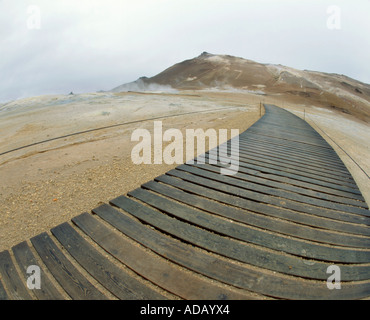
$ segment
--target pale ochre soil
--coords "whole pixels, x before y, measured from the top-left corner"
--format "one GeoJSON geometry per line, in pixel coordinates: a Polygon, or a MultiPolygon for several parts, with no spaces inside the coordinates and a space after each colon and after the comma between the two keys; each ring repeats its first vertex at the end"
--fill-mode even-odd
{"type": "MultiPolygon", "coordinates": [[[[0,143],[0,153],[34,142],[79,131],[151,117],[173,115],[189,112],[208,110],[207,112],[162,119],[163,129],[176,128],[184,132],[188,128],[238,129],[241,133],[260,118],[260,102],[273,103],[303,117],[303,109],[306,108],[306,119],[336,150],[354,177],[368,203],[370,202],[369,180],[358,165],[369,174],[370,142],[370,130],[367,124],[341,112],[306,106],[299,101],[281,96],[272,97],[236,92],[225,92],[185,91],[184,94],[151,94],[127,93],[115,94],[111,97],[104,94],[95,94],[92,100],[85,96],[81,99],[66,103],[62,101],[56,107],[52,104],[60,98],[36,98],[28,103],[33,107],[28,107],[26,103],[11,111],[0,113],[0,129],[3,134],[0,143]],[[352,157],[347,156],[326,134],[330,137],[352,157]],[[325,135],[315,125],[312,120],[326,133],[325,135]],[[214,111],[216,108],[229,108],[225,110],[214,111]]],[[[131,149],[138,143],[130,141],[131,133],[137,128],[145,128],[153,132],[153,120],[136,123],[87,133],[38,145],[0,156],[0,200],[2,204],[0,211],[0,251],[10,248],[16,244],[51,228],[84,212],[89,212],[97,206],[129,191],[177,166],[178,165],[134,165],[131,160],[131,149]]]]}
{"type": "MultiPolygon", "coordinates": [[[[0,200],[2,204],[0,214],[0,251],[7,249],[18,243],[47,230],[84,212],[89,212],[97,206],[129,191],[177,166],[164,164],[136,165],[131,162],[131,150],[139,142],[131,142],[131,134],[137,128],[145,128],[153,132],[153,120],[93,132],[46,143],[10,153],[0,157],[0,200]]],[[[236,96],[234,101],[206,94],[202,97],[140,94],[130,100],[130,112],[118,111],[126,117],[115,121],[94,123],[95,128],[114,123],[142,119],[146,116],[174,114],[212,109],[208,112],[163,119],[163,131],[172,128],[180,129],[185,137],[186,128],[217,129],[238,129],[241,133],[260,118],[259,106],[248,105],[236,96]],[[154,112],[150,110],[154,104],[164,104],[154,112]],[[131,110],[140,110],[140,115],[135,118],[131,110]],[[211,111],[217,108],[229,108],[219,111],[211,111]],[[171,104],[171,110],[167,107],[171,104]]],[[[90,128],[83,122],[77,126],[61,118],[48,115],[46,120],[40,121],[44,113],[31,117],[25,117],[23,125],[19,123],[22,116],[10,119],[21,129],[12,131],[13,136],[1,141],[1,152],[33,142],[43,140],[42,130],[47,133],[51,137],[90,128]],[[41,131],[37,124],[42,122],[43,127],[41,131]],[[60,125],[65,121],[65,126],[60,125]]],[[[100,110],[107,110],[106,103],[100,110]]],[[[78,115],[71,113],[70,118],[78,115]]],[[[116,112],[112,106],[111,113],[116,112]]],[[[133,97],[133,93],[125,95],[133,97]]],[[[185,160],[193,157],[187,156],[185,160]]],[[[11,126],[11,120],[7,125],[11,126]]]]}

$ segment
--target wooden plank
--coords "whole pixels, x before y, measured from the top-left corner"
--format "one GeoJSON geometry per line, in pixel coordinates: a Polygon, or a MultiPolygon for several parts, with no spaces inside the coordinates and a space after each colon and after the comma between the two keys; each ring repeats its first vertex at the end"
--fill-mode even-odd
{"type": "Polygon", "coordinates": [[[309,125],[294,115],[276,107],[277,106],[265,107],[266,112],[266,116],[262,120],[257,126],[253,126],[252,129],[257,131],[261,130],[261,127],[265,130],[267,127],[267,131],[274,134],[275,136],[284,137],[294,140],[299,141],[309,141],[317,144],[324,147],[329,146],[327,142],[321,138],[319,134],[313,130],[311,131],[307,131],[310,127],[309,125]],[[262,126],[263,124],[268,124],[264,126],[262,126]],[[278,135],[275,134],[277,130],[278,135]],[[294,128],[292,125],[293,122],[294,128]]]}
{"type": "Polygon", "coordinates": [[[280,208],[265,205],[265,204],[255,202],[244,199],[215,190],[214,190],[182,180],[176,178],[168,175],[163,175],[154,179],[157,181],[165,183],[190,193],[196,194],[231,206],[249,210],[257,213],[290,221],[300,224],[330,230],[368,236],[369,234],[369,227],[364,225],[359,224],[355,225],[344,223],[340,221],[332,220],[327,219],[310,215],[303,214],[280,208]]]}
{"type": "Polygon", "coordinates": [[[313,155],[317,157],[322,158],[328,161],[332,160],[335,163],[343,163],[338,156],[333,150],[327,149],[326,150],[315,148],[311,148],[306,145],[299,143],[291,142],[274,137],[267,137],[256,134],[252,132],[246,132],[241,134],[240,139],[247,142],[252,140],[269,146],[276,146],[280,148],[289,149],[296,152],[308,152],[313,155]]]}
{"type": "Polygon", "coordinates": [[[288,119],[284,119],[284,123],[279,123],[278,119],[274,118],[275,119],[263,119],[260,124],[260,126],[254,126],[252,130],[259,131],[278,133],[277,137],[285,138],[289,139],[289,137],[293,135],[294,138],[291,140],[295,141],[297,136],[299,139],[298,141],[310,142],[312,141],[317,143],[321,147],[328,147],[327,143],[316,131],[311,128],[313,127],[307,127],[303,128],[296,125],[297,123],[294,119],[286,121],[288,119]],[[267,131],[265,130],[267,127],[267,131]]]}
{"type": "Polygon", "coordinates": [[[276,152],[283,152],[295,157],[300,156],[306,157],[315,161],[319,163],[333,163],[340,166],[344,169],[346,168],[341,160],[337,154],[333,150],[329,151],[324,151],[316,149],[308,148],[307,146],[299,145],[295,145],[291,143],[286,144],[282,144],[279,139],[268,139],[261,137],[261,138],[253,134],[246,134],[244,135],[240,134],[239,139],[240,145],[244,147],[254,145],[259,147],[262,149],[270,149],[276,152]]]}
{"type": "Polygon", "coordinates": [[[300,135],[297,132],[288,134],[284,134],[282,127],[277,127],[270,123],[264,122],[266,123],[261,123],[260,127],[249,128],[247,131],[241,134],[241,138],[245,139],[251,136],[261,140],[272,141],[278,144],[283,145],[291,145],[303,150],[304,149],[311,151],[315,151],[320,154],[331,156],[335,157],[335,153],[329,144],[320,136],[313,139],[308,135],[304,136],[300,136],[298,140],[293,138],[300,135]]]}
{"type": "Polygon", "coordinates": [[[280,149],[289,149],[293,152],[309,152],[313,156],[317,158],[321,158],[327,161],[331,160],[338,163],[342,163],[339,157],[333,149],[326,149],[324,150],[320,148],[311,148],[303,144],[285,141],[276,137],[268,137],[260,136],[254,133],[250,133],[247,131],[239,135],[241,140],[241,141],[247,143],[251,141],[280,149]]]}
{"type": "Polygon", "coordinates": [[[285,169],[278,166],[265,164],[256,160],[246,159],[240,156],[239,157],[233,156],[226,158],[222,155],[218,155],[217,160],[214,154],[207,154],[199,155],[193,162],[204,163],[204,159],[212,159],[216,161],[221,161],[221,160],[230,162],[230,158],[231,159],[238,163],[238,171],[244,168],[253,168],[258,169],[262,172],[267,173],[271,172],[274,174],[304,182],[307,182],[313,185],[321,186],[332,189],[332,193],[347,193],[349,197],[351,197],[362,200],[363,198],[361,193],[357,186],[357,185],[348,186],[330,182],[326,181],[324,177],[317,176],[313,179],[313,175],[307,176],[303,173],[301,174],[299,170],[293,174],[291,169],[285,169]]]}
{"type": "Polygon", "coordinates": [[[272,171],[277,174],[296,179],[296,180],[309,182],[316,185],[323,186],[335,189],[334,191],[343,191],[352,194],[359,195],[361,198],[361,193],[359,190],[357,185],[349,180],[341,177],[329,179],[329,176],[337,176],[330,173],[323,175],[319,172],[312,170],[308,174],[307,170],[302,170],[302,168],[291,166],[291,168],[287,168],[286,166],[279,166],[273,159],[267,163],[262,158],[258,162],[259,155],[251,153],[243,155],[240,152],[239,155],[230,156],[228,151],[227,159],[223,153],[218,155],[218,159],[215,159],[216,150],[214,153],[209,154],[209,152],[198,156],[195,161],[198,159],[211,158],[218,161],[223,160],[230,162],[230,158],[239,164],[239,169],[253,165],[260,168],[259,170],[265,172],[272,171]]]}
{"type": "MultiPolygon", "coordinates": [[[[312,131],[308,134],[307,132],[303,132],[294,128],[290,128],[292,123],[296,126],[301,120],[291,116],[291,115],[286,113],[282,110],[277,109],[273,111],[267,111],[267,117],[265,117],[259,122],[257,126],[252,126],[251,130],[247,130],[249,134],[255,132],[259,134],[273,137],[277,137],[282,139],[286,139],[290,141],[298,141],[302,142],[306,144],[317,145],[317,147],[321,147],[326,148],[329,150],[331,149],[330,145],[314,130],[311,127],[312,131]]],[[[302,124],[307,130],[311,126],[302,124]]]]}
{"type": "Polygon", "coordinates": [[[62,294],[52,283],[47,275],[44,271],[39,265],[39,263],[36,259],[29,247],[26,241],[24,241],[13,247],[12,250],[19,266],[23,272],[24,278],[25,283],[28,277],[27,272],[28,267],[34,265],[39,266],[40,270],[41,281],[41,285],[40,289],[31,290],[39,300],[64,300],[64,296],[62,294]]]}
{"type": "Polygon", "coordinates": [[[298,169],[307,174],[307,173],[321,176],[340,181],[349,184],[355,184],[353,179],[350,173],[346,170],[337,168],[333,163],[321,164],[316,163],[310,159],[304,159],[300,158],[299,161],[297,158],[290,156],[283,152],[276,153],[272,150],[262,150],[257,146],[252,146],[244,147],[239,144],[239,155],[244,158],[248,158],[248,156],[258,156],[265,162],[271,163],[275,163],[287,168],[294,169],[298,169]]]}
{"type": "Polygon", "coordinates": [[[12,300],[32,300],[32,297],[28,291],[26,287],[26,283],[23,281],[19,275],[8,251],[4,251],[0,253],[0,276],[1,280],[4,284],[7,290],[6,291],[7,296],[12,300]]]}
{"type": "Polygon", "coordinates": [[[307,204],[303,205],[286,199],[281,199],[266,195],[242,189],[211,180],[182,171],[178,168],[167,172],[167,174],[175,176],[187,181],[195,183],[216,190],[242,198],[264,203],[291,210],[304,213],[323,217],[335,220],[344,221],[353,223],[366,224],[368,225],[370,220],[368,216],[350,214],[333,210],[311,206],[307,204]]]}
{"type": "Polygon", "coordinates": [[[243,141],[254,141],[259,142],[273,146],[287,148],[291,148],[295,151],[299,151],[306,150],[313,154],[317,156],[324,157],[328,159],[338,160],[340,159],[333,149],[326,149],[314,147],[310,147],[301,143],[290,141],[284,140],[277,137],[269,137],[261,136],[247,130],[240,134],[240,139],[243,141]]]}
{"type": "Polygon", "coordinates": [[[313,162],[322,165],[329,164],[333,165],[340,170],[345,172],[348,171],[346,167],[340,159],[336,159],[333,157],[328,158],[324,155],[315,154],[314,152],[310,152],[304,148],[304,150],[286,146],[282,146],[266,142],[268,141],[259,141],[255,139],[249,137],[243,139],[239,138],[239,142],[240,146],[258,146],[262,150],[272,150],[276,153],[283,153],[294,157],[298,157],[301,159],[305,159],[309,161],[315,161],[313,162]]]}
{"type": "MultiPolygon", "coordinates": [[[[330,187],[326,187],[321,185],[303,181],[296,177],[292,175],[286,174],[282,171],[272,170],[253,164],[243,163],[241,165],[239,164],[238,172],[244,173],[248,173],[253,169],[256,175],[262,178],[286,183],[292,185],[297,186],[301,186],[305,188],[325,193],[332,195],[360,201],[365,202],[365,201],[361,193],[356,194],[338,190],[330,187]]],[[[196,159],[201,159],[205,158],[207,162],[207,159],[212,159],[217,161],[217,158],[207,154],[203,157],[201,156],[196,159]]],[[[220,159],[227,159],[220,157],[220,159]]]]}
{"type": "Polygon", "coordinates": [[[312,130],[306,130],[309,128],[305,126],[304,130],[303,130],[297,126],[299,120],[292,117],[288,114],[281,117],[280,118],[275,115],[268,114],[266,118],[262,119],[260,126],[254,126],[252,129],[255,131],[261,131],[266,132],[275,136],[284,138],[289,139],[295,141],[301,141],[324,147],[328,146],[327,142],[316,132],[312,130]],[[295,127],[290,126],[294,122],[295,127]]]}
{"type": "MultiPolygon", "coordinates": [[[[253,127],[254,130],[260,130],[266,127],[272,132],[278,131],[280,136],[284,137],[287,136],[294,135],[301,139],[308,139],[313,141],[317,141],[320,146],[326,146],[328,145],[325,140],[323,140],[321,136],[308,125],[304,122],[301,122],[301,120],[294,117],[290,114],[284,114],[280,116],[276,113],[275,114],[271,114],[268,112],[266,117],[258,125],[253,127]]],[[[283,113],[279,109],[278,113],[283,113]]]]}
{"type": "Polygon", "coordinates": [[[294,134],[286,135],[279,135],[279,131],[275,131],[264,128],[264,131],[260,130],[260,131],[250,128],[248,133],[252,133],[266,137],[281,138],[279,139],[291,142],[301,143],[303,145],[308,145],[306,146],[313,147],[324,148],[328,149],[328,147],[321,144],[319,143],[322,141],[317,141],[313,140],[309,141],[305,139],[295,139],[295,135],[294,134]]]}
{"type": "Polygon", "coordinates": [[[263,150],[270,149],[277,153],[285,153],[291,156],[298,157],[306,158],[318,164],[329,164],[337,166],[340,169],[346,171],[346,167],[342,161],[337,154],[327,153],[328,152],[323,153],[319,151],[300,147],[293,144],[282,144],[280,140],[261,138],[254,135],[246,135],[243,137],[239,136],[239,142],[241,147],[250,146],[256,146],[263,150]]]}
{"type": "Polygon", "coordinates": [[[108,298],[104,295],[87,280],[73,265],[59,249],[46,232],[32,238],[31,241],[36,250],[45,264],[58,282],[73,300],[105,300],[108,298]]]}
{"type": "MultiPolygon", "coordinates": [[[[258,171],[246,169],[243,172],[239,171],[231,177],[233,177],[239,180],[251,182],[261,184],[259,185],[269,186],[303,195],[316,199],[321,199],[329,201],[333,203],[343,204],[368,209],[366,202],[358,200],[342,197],[326,194],[328,193],[320,192],[298,186],[292,185],[287,183],[283,183],[278,180],[274,180],[265,178],[261,178],[258,171]]],[[[214,172],[220,173],[220,169],[226,166],[219,163],[212,163],[212,165],[204,164],[194,164],[194,166],[208,170],[214,172]]],[[[206,160],[205,163],[209,163],[206,160]]]]}
{"type": "Polygon", "coordinates": [[[320,282],[297,278],[289,276],[282,276],[281,274],[269,272],[262,268],[258,269],[252,267],[247,264],[237,263],[231,260],[226,260],[219,256],[213,254],[211,255],[201,249],[197,249],[178,240],[167,236],[155,230],[144,225],[130,217],[121,213],[110,206],[104,205],[92,210],[107,222],[129,237],[133,239],[162,256],[183,266],[212,278],[235,286],[241,288],[278,298],[295,299],[357,299],[366,297],[370,295],[370,291],[369,282],[362,282],[358,283],[354,282],[349,283],[343,282],[341,290],[328,290],[324,281],[320,282]]]}
{"type": "MultiPolygon", "coordinates": [[[[303,239],[335,245],[362,248],[369,248],[369,238],[365,237],[360,237],[353,234],[338,233],[327,230],[309,227],[283,220],[276,219],[275,217],[265,216],[235,207],[226,206],[218,202],[212,201],[198,195],[188,193],[176,188],[160,183],[151,181],[142,185],[143,188],[151,190],[178,201],[226,218],[259,228],[303,239]]],[[[370,227],[367,231],[367,236],[370,236],[370,227]]]]}
{"type": "MultiPolygon", "coordinates": [[[[182,165],[176,168],[181,170],[207,178],[237,187],[242,189],[259,192],[263,194],[269,195],[285,199],[307,204],[307,208],[314,206],[313,211],[318,207],[317,210],[329,209],[328,212],[334,212],[333,210],[341,211],[359,215],[370,216],[370,211],[364,208],[357,207],[340,204],[335,203],[321,199],[309,197],[305,195],[301,195],[296,193],[279,189],[270,185],[264,186],[256,183],[238,180],[233,176],[229,176],[221,175],[219,169],[215,168],[209,165],[202,165],[202,167],[195,165],[192,166],[188,165],[182,165]],[[213,168],[216,170],[210,170],[213,168]]],[[[267,180],[265,184],[269,184],[267,180]]]]}
{"type": "Polygon", "coordinates": [[[324,144],[322,140],[318,137],[304,136],[298,134],[300,133],[296,132],[292,133],[284,132],[281,128],[277,127],[273,127],[271,125],[267,126],[266,126],[262,129],[253,128],[249,131],[255,133],[262,134],[266,136],[271,136],[280,138],[286,140],[290,141],[299,142],[314,147],[329,148],[328,146],[324,144]]]}
{"type": "Polygon", "coordinates": [[[8,300],[9,298],[7,294],[3,284],[2,283],[0,279],[0,301],[4,300],[8,300]]]}
{"type": "MultiPolygon", "coordinates": [[[[315,260],[313,265],[311,259],[304,259],[284,253],[278,253],[255,246],[251,246],[219,235],[183,222],[163,214],[158,211],[143,205],[126,197],[122,196],[111,201],[111,203],[119,207],[141,220],[164,232],[200,247],[202,248],[229,258],[254,265],[254,266],[291,275],[318,280],[326,280],[327,276],[325,273],[330,264],[320,261],[315,260]]],[[[341,275],[343,281],[356,281],[369,279],[370,270],[366,265],[341,265],[341,275]]]]}
{"type": "MultiPolygon", "coordinates": [[[[288,164],[305,169],[308,169],[316,171],[320,174],[322,173],[331,175],[335,174],[344,179],[351,181],[353,181],[352,177],[348,170],[328,162],[322,162],[316,161],[311,158],[303,156],[304,154],[299,154],[292,155],[286,152],[282,151],[276,151],[270,148],[264,148],[263,145],[253,144],[249,144],[245,145],[239,141],[239,152],[242,154],[255,154],[259,155],[264,158],[269,159],[276,159],[280,163],[288,164]]],[[[309,155],[307,153],[304,155],[309,155]]]]}
{"type": "MultiPolygon", "coordinates": [[[[289,112],[267,105],[265,116],[240,136],[240,172],[234,177],[219,176],[218,171],[222,165],[184,165],[129,193],[130,197],[121,196],[111,201],[118,209],[106,204],[92,211],[122,232],[125,237],[86,213],[73,221],[101,247],[143,278],[180,297],[198,299],[202,297],[241,299],[267,296],[281,298],[365,298],[370,296],[369,212],[359,189],[349,173],[329,144],[309,125],[289,112]],[[342,291],[326,289],[327,267],[334,263],[341,268],[342,291]],[[248,172],[253,172],[251,177],[247,177],[248,172]],[[317,191],[328,193],[322,196],[317,191]],[[305,188],[313,191],[304,193],[305,188]],[[265,147],[265,142],[273,147],[265,147]]],[[[98,289],[101,285],[120,298],[135,297],[149,286],[139,287],[143,282],[130,282],[138,278],[109,260],[67,222],[51,230],[64,247],[62,249],[45,233],[30,240],[50,272],[72,298],[107,299],[98,289]],[[94,277],[100,284],[95,287],[87,280],[94,277]]],[[[0,264],[0,298],[11,298],[9,291],[18,292],[17,280],[24,286],[21,277],[2,276],[11,269],[5,260],[13,261],[7,254],[0,264]]],[[[38,262],[26,242],[12,249],[21,270],[30,262],[38,262]]],[[[30,297],[42,297],[32,293],[30,297]]]]}
{"type": "Polygon", "coordinates": [[[238,224],[233,221],[222,219],[218,217],[188,206],[185,206],[174,201],[147,191],[143,189],[137,189],[129,193],[129,195],[163,212],[187,222],[214,232],[221,235],[263,247],[292,254],[299,257],[308,258],[324,261],[347,263],[366,263],[370,262],[370,250],[358,250],[354,248],[348,248],[328,246],[310,241],[304,241],[300,239],[287,237],[283,235],[272,233],[259,229],[251,228],[247,225],[238,224]]]}
{"type": "Polygon", "coordinates": [[[101,254],[96,250],[85,240],[67,223],[64,223],[51,230],[52,234],[58,239],[66,249],[87,272],[109,291],[118,298],[122,300],[152,300],[165,299],[165,296],[164,296],[150,287],[136,279],[123,270],[119,268],[109,261],[101,254]]]}
{"type": "Polygon", "coordinates": [[[277,159],[279,162],[306,169],[310,169],[310,171],[317,171],[319,175],[322,173],[331,175],[336,174],[342,179],[353,180],[351,175],[346,168],[342,168],[332,163],[320,163],[302,155],[298,155],[292,156],[283,151],[276,151],[272,150],[264,149],[259,146],[255,145],[249,145],[248,147],[244,147],[239,143],[239,152],[242,154],[246,153],[259,155],[267,159],[277,159]]]}
{"type": "Polygon", "coordinates": [[[165,290],[183,299],[192,300],[220,300],[231,300],[264,298],[263,296],[257,295],[246,291],[242,291],[230,286],[222,285],[218,282],[208,280],[192,272],[183,270],[179,265],[172,263],[158,255],[154,253],[149,252],[140,246],[133,244],[125,238],[118,235],[110,229],[89,214],[86,213],[73,218],[73,222],[79,227],[98,244],[113,256],[143,277],[161,287],[165,290]]]}
{"type": "MultiPolygon", "coordinates": [[[[294,179],[299,181],[306,182],[310,184],[315,185],[322,187],[330,188],[332,194],[347,194],[347,196],[357,199],[363,199],[362,195],[360,191],[357,186],[352,187],[344,186],[329,182],[321,179],[317,179],[300,174],[299,171],[289,170],[290,169],[284,170],[278,166],[270,165],[263,163],[257,160],[241,158],[235,159],[233,159],[238,161],[239,169],[248,168],[256,169],[264,173],[271,173],[276,175],[294,179]]],[[[230,161],[231,160],[219,155],[218,159],[226,160],[230,161]]],[[[202,156],[197,157],[202,160],[203,156],[202,156]]],[[[206,152],[205,156],[207,159],[208,155],[206,152]]]]}
{"type": "Polygon", "coordinates": [[[313,170],[307,167],[294,165],[284,161],[281,161],[278,159],[262,155],[252,150],[248,153],[244,152],[239,154],[239,162],[247,161],[251,160],[258,161],[265,166],[281,170],[282,169],[287,172],[300,175],[304,177],[324,181],[337,185],[341,187],[345,187],[351,189],[357,189],[357,187],[353,180],[345,178],[328,173],[321,172],[317,170],[313,170]]]}
{"type": "MultiPolygon", "coordinates": [[[[300,136],[309,138],[311,137],[317,139],[322,139],[320,135],[315,131],[312,128],[307,122],[301,122],[301,120],[291,116],[291,114],[285,114],[281,116],[283,117],[278,117],[276,114],[271,116],[268,111],[267,116],[259,124],[254,127],[254,129],[260,129],[267,125],[274,129],[279,129],[281,135],[284,135],[284,133],[293,134],[299,134],[300,136]]],[[[326,141],[321,141],[321,145],[325,145],[326,141]]]]}
{"type": "Polygon", "coordinates": [[[301,149],[308,149],[313,152],[315,152],[326,155],[336,157],[335,151],[331,147],[323,146],[308,144],[303,141],[298,141],[290,140],[286,138],[265,133],[263,130],[258,131],[251,127],[249,131],[249,129],[244,133],[240,134],[242,138],[250,137],[251,136],[257,139],[272,141],[280,145],[291,146],[301,149]]]}

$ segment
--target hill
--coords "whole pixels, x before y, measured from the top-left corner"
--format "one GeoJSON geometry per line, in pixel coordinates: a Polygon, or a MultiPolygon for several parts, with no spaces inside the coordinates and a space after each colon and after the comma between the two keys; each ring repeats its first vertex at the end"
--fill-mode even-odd
{"type": "Polygon", "coordinates": [[[173,65],[162,72],[152,77],[142,77],[133,82],[121,85],[113,89],[112,92],[133,91],[205,90],[214,89],[243,91],[263,95],[282,95],[287,99],[297,99],[313,105],[338,110],[345,113],[353,115],[366,122],[370,121],[370,85],[350,78],[344,75],[324,73],[316,71],[300,70],[281,65],[265,64],[242,58],[228,55],[217,55],[204,52],[199,56],[173,65]]]}

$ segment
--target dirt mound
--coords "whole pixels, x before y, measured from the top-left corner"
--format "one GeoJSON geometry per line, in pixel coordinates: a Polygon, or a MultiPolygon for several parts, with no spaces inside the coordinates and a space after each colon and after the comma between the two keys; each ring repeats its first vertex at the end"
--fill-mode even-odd
{"type": "Polygon", "coordinates": [[[204,52],[197,57],[180,62],[168,68],[162,72],[150,78],[142,77],[133,82],[114,88],[112,92],[131,91],[159,91],[164,92],[174,90],[206,90],[210,89],[229,90],[242,90],[263,95],[285,95],[287,100],[299,97],[304,105],[314,105],[330,109],[335,108],[367,122],[370,122],[370,85],[358,81],[342,75],[303,70],[299,70],[281,65],[263,64],[243,58],[226,55],[217,55],[204,52]]]}

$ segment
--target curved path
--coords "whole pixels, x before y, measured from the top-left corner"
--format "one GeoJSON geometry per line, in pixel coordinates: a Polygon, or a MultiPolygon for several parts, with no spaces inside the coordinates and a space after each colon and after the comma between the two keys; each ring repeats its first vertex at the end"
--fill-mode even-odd
{"type": "MultiPolygon", "coordinates": [[[[11,250],[0,253],[0,299],[236,299],[358,299],[370,297],[370,211],[350,173],[330,145],[304,121],[289,112],[271,105],[265,105],[266,113],[259,121],[239,136],[239,171],[233,176],[220,175],[226,159],[208,153],[198,158],[218,161],[182,165],[130,192],[77,217],[29,240],[14,246],[11,250]],[[329,289],[327,280],[331,276],[338,276],[340,272],[340,289],[329,289]],[[27,289],[27,279],[30,286],[38,285],[37,270],[41,273],[40,289],[27,289]],[[27,268],[36,265],[36,272],[27,268]]],[[[329,280],[329,284],[339,284],[329,280]]]]}

